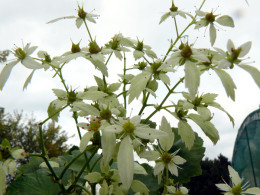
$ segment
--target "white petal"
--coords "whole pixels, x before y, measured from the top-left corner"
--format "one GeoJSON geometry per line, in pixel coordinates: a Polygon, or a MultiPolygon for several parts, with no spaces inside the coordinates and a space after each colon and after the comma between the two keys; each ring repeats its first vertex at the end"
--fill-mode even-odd
{"type": "Polygon", "coordinates": [[[163,149],[163,150],[168,151],[172,147],[174,140],[174,133],[173,133],[171,128],[170,123],[169,124],[165,117],[163,117],[161,121],[161,126],[159,127],[160,129],[161,130],[167,133],[169,135],[166,137],[160,138],[159,141],[160,144],[163,149]]]}
{"type": "Polygon", "coordinates": [[[201,20],[196,22],[195,29],[200,29],[198,28],[204,27],[208,25],[208,22],[204,19],[201,20]]]}
{"type": "Polygon", "coordinates": [[[0,91],[2,90],[7,80],[8,79],[12,69],[19,61],[15,61],[11,62],[5,65],[0,74],[0,91]]]}
{"type": "Polygon", "coordinates": [[[232,189],[229,185],[225,184],[215,184],[220,190],[228,192],[228,191],[232,191],[232,189]]]}
{"type": "Polygon", "coordinates": [[[216,28],[215,27],[211,22],[209,31],[210,33],[210,38],[211,46],[213,46],[215,42],[216,38],[216,28]]]}
{"type": "Polygon", "coordinates": [[[228,168],[230,179],[231,177],[232,182],[234,185],[238,185],[242,183],[242,180],[239,175],[238,172],[237,172],[229,165],[228,164],[228,168]]]}
{"type": "Polygon", "coordinates": [[[222,16],[216,19],[216,22],[223,26],[234,27],[234,22],[232,18],[232,17],[225,15],[222,16]]]}
{"type": "Polygon", "coordinates": [[[81,99],[92,100],[92,101],[96,101],[103,98],[107,96],[108,94],[105,93],[101,91],[88,91],[84,92],[78,93],[77,97],[81,99]]]}
{"type": "Polygon", "coordinates": [[[118,162],[118,169],[121,180],[125,189],[128,190],[130,187],[133,180],[134,168],[134,163],[133,146],[129,136],[126,136],[121,142],[121,144],[120,144],[117,158],[118,162]]]}
{"type": "Polygon", "coordinates": [[[255,67],[247,65],[242,65],[242,64],[238,66],[245,70],[249,73],[250,73],[254,80],[260,89],[260,71],[255,67]]]}
{"type": "Polygon", "coordinates": [[[64,99],[68,98],[67,97],[67,92],[61,89],[52,89],[52,90],[56,96],[56,97],[64,99]]]}
{"type": "Polygon", "coordinates": [[[157,162],[154,168],[154,175],[158,175],[159,173],[163,171],[164,167],[164,163],[162,162],[157,162]]]}
{"type": "Polygon", "coordinates": [[[66,19],[77,18],[74,16],[67,16],[63,17],[60,17],[52,20],[48,22],[47,23],[47,24],[56,22],[57,21],[64,19],[66,19]]]}
{"type": "Polygon", "coordinates": [[[83,19],[81,18],[77,18],[75,22],[78,29],[79,28],[80,28],[83,23],[83,19]]]}
{"type": "Polygon", "coordinates": [[[249,188],[245,191],[242,193],[252,194],[256,195],[260,195],[260,188],[256,187],[251,187],[253,188],[249,188]]]}
{"type": "Polygon", "coordinates": [[[136,162],[134,162],[134,173],[137,174],[147,175],[148,174],[143,166],[136,162]]]}
{"type": "Polygon", "coordinates": [[[168,165],[168,168],[172,175],[178,176],[178,170],[176,165],[172,162],[171,161],[168,165]]]}
{"type": "Polygon", "coordinates": [[[133,53],[135,60],[139,59],[144,56],[144,52],[137,50],[136,49],[133,53]]]}
{"type": "Polygon", "coordinates": [[[194,99],[194,98],[197,93],[198,88],[200,84],[200,73],[197,67],[194,63],[190,62],[189,62],[185,64],[185,87],[188,88],[191,98],[194,99]]]}
{"type": "Polygon", "coordinates": [[[140,155],[139,153],[139,157],[147,159],[149,161],[154,161],[160,158],[160,156],[161,156],[159,152],[155,151],[146,151],[142,152],[140,155]]]}
{"type": "Polygon", "coordinates": [[[103,130],[111,133],[120,133],[123,129],[123,127],[118,125],[111,125],[107,127],[103,130]]]}
{"type": "Polygon", "coordinates": [[[195,137],[195,135],[191,127],[187,122],[180,120],[178,124],[178,133],[181,137],[182,141],[184,142],[186,147],[190,150],[192,147],[194,143],[195,137]]]}
{"type": "Polygon", "coordinates": [[[235,48],[234,44],[230,38],[227,43],[227,48],[230,54],[231,52],[232,54],[232,50],[230,50],[235,48]]]}
{"type": "Polygon", "coordinates": [[[168,13],[163,14],[161,17],[159,24],[161,24],[163,22],[170,16],[170,12],[166,12],[168,13]]]}
{"type": "Polygon", "coordinates": [[[170,85],[170,78],[164,73],[160,73],[159,75],[159,79],[165,83],[165,84],[170,85]]]}
{"type": "Polygon", "coordinates": [[[99,116],[99,110],[91,105],[87,104],[83,102],[74,102],[73,104],[73,108],[71,109],[75,109],[83,111],[89,115],[99,116]]]}
{"type": "Polygon", "coordinates": [[[162,138],[167,136],[168,134],[162,131],[149,128],[144,128],[138,127],[134,132],[136,136],[137,136],[144,139],[148,139],[150,140],[162,138]]]}
{"type": "Polygon", "coordinates": [[[174,163],[175,164],[180,165],[178,164],[183,164],[187,161],[186,160],[178,155],[177,155],[173,157],[172,160],[174,163]]]}
{"type": "Polygon", "coordinates": [[[241,48],[241,52],[239,53],[239,57],[243,57],[248,54],[248,53],[251,48],[252,42],[250,41],[248,42],[247,42],[241,45],[240,48],[241,48]]]}
{"type": "Polygon", "coordinates": [[[139,125],[141,121],[141,119],[139,115],[135,116],[130,119],[131,124],[132,122],[134,126],[139,125]]]}
{"type": "Polygon", "coordinates": [[[87,146],[94,133],[94,131],[89,131],[91,132],[86,132],[80,141],[80,151],[83,152],[87,146]]]}
{"type": "Polygon", "coordinates": [[[112,156],[115,150],[116,142],[116,137],[114,133],[113,133],[102,131],[102,136],[101,138],[103,158],[104,165],[108,165],[110,161],[112,158],[112,156]]]}
{"type": "Polygon", "coordinates": [[[219,68],[222,69],[227,69],[232,65],[231,62],[227,61],[229,60],[223,59],[217,62],[219,68]]]}
{"type": "Polygon", "coordinates": [[[39,63],[29,56],[28,56],[24,58],[21,62],[26,68],[33,69],[38,69],[43,68],[42,64],[39,63]]]}

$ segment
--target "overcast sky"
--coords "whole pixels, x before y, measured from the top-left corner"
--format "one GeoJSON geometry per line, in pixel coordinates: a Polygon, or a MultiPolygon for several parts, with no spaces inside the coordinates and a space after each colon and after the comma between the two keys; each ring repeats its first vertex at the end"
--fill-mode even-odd
{"type": "MultiPolygon", "coordinates": [[[[39,50],[45,50],[53,56],[58,55],[70,50],[71,40],[75,42],[81,41],[81,46],[88,44],[88,37],[85,28],[77,29],[73,20],[65,20],[52,24],[46,24],[46,22],[58,17],[76,15],[77,3],[73,0],[9,0],[0,2],[0,50],[10,49],[14,48],[14,44],[20,47],[29,42],[33,45],[39,46],[39,50]]],[[[168,11],[171,4],[171,0],[90,0],[86,1],[79,1],[80,6],[83,2],[85,10],[100,15],[96,25],[90,24],[90,31],[100,45],[106,43],[115,34],[120,32],[124,35],[133,38],[137,37],[153,48],[159,56],[164,54],[169,46],[169,40],[176,37],[173,22],[169,20],[162,24],[158,24],[162,14],[168,11]]],[[[220,141],[215,146],[205,137],[206,157],[215,158],[221,153],[231,159],[237,131],[246,116],[251,112],[259,108],[260,100],[260,91],[250,76],[246,72],[237,68],[231,73],[238,88],[236,92],[236,102],[231,101],[226,95],[220,81],[213,72],[203,75],[199,92],[219,93],[217,100],[236,120],[234,129],[224,113],[216,111],[213,122],[220,133],[220,141]]],[[[30,72],[19,64],[13,70],[9,79],[0,95],[0,107],[4,107],[6,111],[11,113],[15,110],[22,110],[29,115],[33,113],[38,120],[44,120],[47,116],[47,106],[55,98],[50,89],[62,87],[57,79],[51,79],[52,72],[37,71],[26,91],[22,91],[23,84],[30,72]]],[[[260,37],[260,22],[259,18],[260,2],[255,0],[251,0],[248,7],[244,0],[207,0],[203,11],[216,10],[214,14],[225,14],[230,15],[234,18],[236,27],[232,29],[222,27],[217,33],[216,47],[226,49],[226,42],[230,37],[237,47],[247,41],[252,41],[253,45],[249,55],[249,61],[255,61],[254,65],[260,69],[260,37]]],[[[91,86],[93,79],[88,77],[88,72],[94,71],[93,66],[86,66],[80,59],[69,65],[69,71],[65,70],[64,75],[68,84],[74,88],[83,89],[86,85],[91,86]]],[[[194,32],[191,27],[189,42],[195,43],[195,47],[210,47],[208,33],[203,37],[205,29],[194,32]]],[[[69,118],[71,114],[67,110],[61,114],[61,126],[71,135],[77,133],[73,121],[69,118]]],[[[201,1],[195,0],[175,0],[177,7],[186,11],[194,11],[194,5],[198,7],[201,1]]],[[[119,62],[115,60],[114,69],[110,69],[115,75],[119,62]]],[[[0,71],[4,65],[0,64],[0,71]]],[[[172,121],[173,126],[176,121],[172,121]]],[[[78,140],[74,137],[73,141],[78,140]]]]}

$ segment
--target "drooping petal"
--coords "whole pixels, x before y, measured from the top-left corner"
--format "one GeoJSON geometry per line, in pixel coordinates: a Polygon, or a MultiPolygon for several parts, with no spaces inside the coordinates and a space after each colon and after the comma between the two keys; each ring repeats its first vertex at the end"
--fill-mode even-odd
{"type": "Polygon", "coordinates": [[[94,101],[94,102],[107,96],[108,94],[101,91],[87,91],[85,92],[79,92],[77,96],[78,98],[83,99],[90,100],[94,101]]]}
{"type": "Polygon", "coordinates": [[[172,175],[178,176],[178,170],[176,165],[172,162],[168,163],[168,168],[172,175]]]}
{"type": "Polygon", "coordinates": [[[52,89],[53,93],[57,96],[56,97],[64,99],[68,98],[67,97],[67,92],[61,89],[52,89]]]}
{"type": "Polygon", "coordinates": [[[214,69],[217,74],[221,80],[222,83],[224,87],[228,97],[230,97],[234,102],[235,100],[235,92],[236,86],[232,78],[228,73],[223,70],[216,68],[214,69]]]}
{"type": "Polygon", "coordinates": [[[158,175],[159,173],[163,171],[164,167],[164,163],[162,162],[157,162],[154,168],[154,175],[158,175]]]}
{"type": "Polygon", "coordinates": [[[88,131],[90,132],[86,132],[80,141],[80,151],[83,152],[87,146],[91,138],[93,137],[94,131],[88,131]]]}
{"type": "Polygon", "coordinates": [[[128,190],[132,184],[134,171],[134,163],[133,146],[131,140],[129,136],[127,136],[121,141],[121,145],[120,143],[117,159],[118,163],[118,169],[121,180],[125,189],[128,190]]]}
{"type": "Polygon", "coordinates": [[[35,71],[36,70],[33,70],[28,77],[25,82],[23,88],[24,91],[30,83],[33,75],[35,71]]]}
{"type": "Polygon", "coordinates": [[[163,22],[170,16],[170,12],[166,12],[168,13],[163,14],[161,17],[159,24],[161,24],[163,22]]]}
{"type": "Polygon", "coordinates": [[[101,140],[102,145],[103,161],[105,166],[109,164],[109,163],[112,158],[112,156],[114,152],[116,144],[116,138],[115,133],[105,132],[107,131],[102,131],[102,135],[101,140]]]}
{"type": "Polygon", "coordinates": [[[202,20],[196,22],[195,29],[199,29],[199,28],[207,26],[208,24],[207,20],[202,19],[202,20]]]}
{"type": "Polygon", "coordinates": [[[190,150],[192,147],[194,143],[195,137],[195,135],[191,127],[187,122],[180,120],[178,124],[178,133],[181,137],[182,141],[184,142],[186,147],[190,150]]]}
{"type": "Polygon", "coordinates": [[[5,65],[0,74],[0,91],[2,90],[7,80],[8,79],[12,69],[19,61],[17,60],[18,61],[13,61],[5,65]]]}
{"type": "Polygon", "coordinates": [[[258,86],[260,89],[260,71],[256,68],[252,66],[246,65],[240,65],[238,66],[245,70],[250,74],[251,74],[251,75],[258,86]]]}
{"type": "Polygon", "coordinates": [[[185,65],[185,87],[188,88],[191,98],[194,99],[196,94],[198,90],[198,88],[200,84],[200,74],[199,70],[195,64],[191,62],[187,62],[185,65]]]}
{"type": "Polygon", "coordinates": [[[63,17],[60,17],[47,22],[47,24],[56,22],[57,21],[64,19],[66,19],[77,18],[74,16],[67,16],[63,17]]]}
{"type": "Polygon", "coordinates": [[[216,38],[216,29],[214,25],[214,23],[213,25],[211,22],[209,31],[210,33],[210,38],[211,46],[213,46],[215,42],[216,38]]]}

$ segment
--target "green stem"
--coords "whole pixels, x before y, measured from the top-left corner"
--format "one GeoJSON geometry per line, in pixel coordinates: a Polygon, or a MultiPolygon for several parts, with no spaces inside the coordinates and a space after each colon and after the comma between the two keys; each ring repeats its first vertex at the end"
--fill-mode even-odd
{"type": "MultiPolygon", "coordinates": [[[[163,62],[165,61],[168,55],[172,49],[178,41],[182,36],[188,29],[189,27],[195,23],[195,18],[197,17],[197,13],[194,17],[194,18],[181,33],[181,34],[178,35],[177,33],[177,36],[174,42],[172,43],[171,44],[168,50],[165,55],[164,60],[163,58],[163,62]]],[[[199,9],[200,11],[203,6],[206,0],[203,0],[203,1],[199,9]]]]}
{"type": "MultiPolygon", "coordinates": [[[[106,67],[113,53],[113,51],[112,51],[109,56],[105,64],[106,67]]],[[[106,85],[107,85],[104,73],[103,76],[103,81],[106,87],[106,85]]]]}
{"type": "Polygon", "coordinates": [[[74,184],[74,186],[78,187],[85,191],[87,194],[92,195],[90,191],[85,187],[81,185],[78,184],[74,184]]]}
{"type": "Polygon", "coordinates": [[[63,179],[62,178],[68,169],[80,156],[86,152],[86,148],[84,151],[80,153],[71,160],[65,167],[59,177],[59,179],[63,179]]]}
{"type": "Polygon", "coordinates": [[[85,19],[83,20],[86,28],[91,41],[92,43],[93,41],[93,40],[90,32],[86,22],[85,19]]]}
{"type": "Polygon", "coordinates": [[[73,183],[67,190],[67,192],[70,192],[73,188],[73,186],[77,183],[81,176],[87,166],[89,166],[89,163],[90,161],[94,156],[99,148],[97,146],[96,148],[93,152],[92,154],[88,159],[78,174],[73,183]]]}
{"type": "Polygon", "coordinates": [[[125,51],[124,54],[124,69],[123,76],[124,74],[123,87],[123,91],[124,105],[125,111],[127,108],[127,106],[126,99],[127,94],[126,91],[127,93],[126,88],[126,84],[127,84],[125,80],[126,70],[126,60],[125,51]]]}
{"type": "Polygon", "coordinates": [[[144,100],[143,105],[138,114],[139,115],[141,115],[143,111],[147,105],[147,102],[150,95],[150,93],[148,93],[144,100]]]}
{"type": "Polygon", "coordinates": [[[46,119],[42,122],[38,125],[42,125],[54,116],[63,110],[70,105],[67,105],[69,104],[66,105],[58,110],[53,114],[46,119]]]}
{"type": "Polygon", "coordinates": [[[150,63],[146,57],[144,55],[143,57],[148,64],[150,64],[150,63]]]}
{"type": "Polygon", "coordinates": [[[178,38],[179,35],[177,23],[175,16],[174,18],[175,28],[177,36],[178,38]]]}
{"type": "Polygon", "coordinates": [[[77,125],[78,123],[78,117],[77,112],[74,111],[73,113],[73,117],[75,121],[77,130],[80,140],[82,139],[82,136],[81,135],[79,126],[77,125]]]}
{"type": "Polygon", "coordinates": [[[181,79],[180,77],[180,80],[174,85],[172,89],[170,89],[165,97],[162,101],[160,105],[157,107],[156,108],[154,111],[155,112],[153,112],[146,118],[144,122],[147,123],[150,118],[160,110],[161,110],[162,106],[168,98],[173,92],[178,85],[182,82],[183,82],[184,78],[183,76],[181,79]]]}

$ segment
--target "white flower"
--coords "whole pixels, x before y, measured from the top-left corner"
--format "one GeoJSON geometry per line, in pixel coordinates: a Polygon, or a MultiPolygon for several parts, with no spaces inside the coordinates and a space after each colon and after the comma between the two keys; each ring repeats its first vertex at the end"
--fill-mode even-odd
{"type": "Polygon", "coordinates": [[[77,19],[75,20],[77,28],[81,28],[80,27],[83,23],[83,22],[87,20],[93,23],[96,23],[95,18],[97,18],[99,15],[88,13],[83,10],[83,5],[81,8],[78,4],[78,16],[70,16],[60,17],[52,20],[46,23],[53,23],[60,20],[65,19],[75,19],[73,18],[77,19]]]}
{"type": "Polygon", "coordinates": [[[167,136],[160,138],[159,141],[160,144],[162,149],[158,149],[158,151],[147,151],[143,152],[139,155],[141,158],[145,158],[150,161],[155,161],[156,163],[155,167],[154,168],[154,175],[157,175],[162,172],[167,167],[173,176],[174,175],[178,176],[178,168],[180,168],[178,165],[184,164],[187,161],[178,155],[175,155],[180,151],[178,150],[173,153],[168,152],[171,148],[174,142],[174,135],[171,129],[170,125],[167,121],[165,117],[163,117],[161,123],[160,129],[165,133],[167,134],[167,136]]]}
{"type": "Polygon", "coordinates": [[[133,53],[133,55],[135,59],[136,60],[137,60],[145,56],[145,54],[151,58],[153,59],[157,58],[157,55],[152,51],[150,46],[143,44],[143,41],[139,41],[138,39],[138,41],[132,40],[134,44],[133,48],[135,49],[133,53]]]}
{"type": "Polygon", "coordinates": [[[196,22],[195,29],[198,29],[202,27],[206,27],[206,26],[210,25],[210,32],[209,30],[210,36],[210,41],[212,46],[214,45],[216,38],[216,29],[214,25],[215,22],[223,26],[234,27],[234,23],[232,18],[229,16],[225,15],[218,17],[218,15],[213,15],[213,13],[211,12],[204,12],[200,10],[197,10],[196,12],[198,16],[202,17],[201,18],[200,20],[196,22]]]}
{"type": "Polygon", "coordinates": [[[186,19],[186,15],[191,17],[192,18],[191,14],[188,13],[180,10],[179,11],[178,7],[175,6],[173,0],[172,2],[172,7],[170,8],[170,12],[166,12],[166,13],[162,15],[159,23],[160,24],[166,20],[167,18],[171,16],[173,18],[177,16],[178,15],[186,19]]]}
{"type": "Polygon", "coordinates": [[[243,177],[242,179],[241,179],[238,173],[230,166],[228,166],[229,174],[232,183],[231,184],[231,185],[226,184],[228,183],[222,184],[216,184],[217,187],[222,191],[224,191],[224,194],[227,195],[241,195],[250,194],[259,195],[260,193],[260,188],[256,187],[248,188],[248,182],[246,183],[242,186],[243,177]]]}
{"type": "Polygon", "coordinates": [[[177,188],[173,186],[167,186],[168,193],[172,194],[176,195],[174,194],[188,195],[188,191],[189,191],[186,187],[180,186],[182,187],[177,187],[177,188]]]}
{"type": "Polygon", "coordinates": [[[19,47],[19,48],[14,49],[13,52],[14,56],[18,59],[12,61],[5,65],[0,74],[0,90],[2,90],[10,74],[13,67],[19,62],[27,68],[33,70],[32,72],[27,79],[24,85],[24,90],[30,82],[33,74],[36,69],[40,69],[45,67],[44,66],[33,59],[30,55],[35,51],[37,47],[35,46],[30,47],[30,43],[28,43],[23,49],[19,47]]]}
{"type": "Polygon", "coordinates": [[[104,128],[104,132],[113,133],[118,134],[118,135],[121,140],[119,148],[117,157],[119,174],[124,187],[127,191],[129,189],[131,185],[133,180],[134,168],[134,156],[133,149],[134,151],[133,144],[133,139],[138,139],[137,137],[141,138],[142,139],[147,139],[152,141],[155,139],[161,138],[167,136],[165,132],[158,130],[153,129],[148,126],[149,125],[141,124],[141,120],[140,116],[135,116],[130,119],[128,119],[118,118],[118,122],[117,124],[108,126],[104,128]]]}

